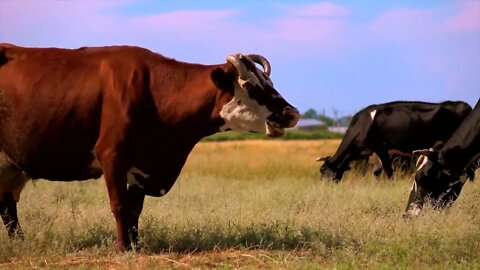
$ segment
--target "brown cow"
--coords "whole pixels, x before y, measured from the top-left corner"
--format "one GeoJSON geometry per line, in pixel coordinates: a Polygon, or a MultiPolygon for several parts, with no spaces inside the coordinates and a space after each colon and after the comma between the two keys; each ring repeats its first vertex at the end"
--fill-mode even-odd
{"type": "Polygon", "coordinates": [[[138,223],[145,195],[161,197],[170,190],[195,144],[204,137],[220,131],[231,130],[263,132],[272,137],[283,136],[284,128],[293,127],[299,119],[299,113],[274,89],[270,76],[270,63],[263,56],[235,54],[227,57],[227,63],[216,65],[204,65],[179,62],[139,47],[121,46],[71,49],[47,48],[27,48],[6,44],[0,44],[0,169],[1,213],[10,236],[21,233],[16,214],[16,203],[26,180],[41,178],[56,181],[84,180],[104,176],[107,186],[111,209],[116,220],[116,250],[123,251],[136,245],[138,240],[138,223]],[[255,63],[260,64],[265,71],[258,69],[255,63]]]}

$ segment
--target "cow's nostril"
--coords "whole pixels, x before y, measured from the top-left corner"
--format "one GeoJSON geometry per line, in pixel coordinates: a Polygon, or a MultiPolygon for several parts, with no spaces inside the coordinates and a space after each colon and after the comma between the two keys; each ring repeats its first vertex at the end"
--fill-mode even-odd
{"type": "Polygon", "coordinates": [[[288,107],[287,107],[283,110],[282,115],[283,119],[289,124],[286,124],[290,127],[291,127],[295,126],[300,118],[300,114],[298,110],[296,108],[288,107]]]}

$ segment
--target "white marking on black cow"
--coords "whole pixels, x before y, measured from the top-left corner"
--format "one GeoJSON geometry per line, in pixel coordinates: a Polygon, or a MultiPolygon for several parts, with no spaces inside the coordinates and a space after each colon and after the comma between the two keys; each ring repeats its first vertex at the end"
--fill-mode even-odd
{"type": "Polygon", "coordinates": [[[428,161],[428,157],[424,155],[420,155],[420,156],[417,161],[416,164],[417,168],[417,172],[418,171],[424,167],[428,161]]]}
{"type": "Polygon", "coordinates": [[[374,120],[375,116],[377,111],[375,110],[374,110],[370,112],[371,119],[374,120]]]}
{"type": "Polygon", "coordinates": [[[411,191],[417,192],[417,186],[416,181],[414,181],[412,186],[411,191]]]}
{"type": "Polygon", "coordinates": [[[381,167],[383,168],[383,164],[381,159],[379,159],[381,158],[377,156],[377,159],[381,167]]]}
{"type": "Polygon", "coordinates": [[[143,185],[139,183],[134,174],[138,174],[144,178],[148,178],[150,176],[147,174],[135,167],[133,167],[128,171],[127,176],[127,184],[130,186],[136,185],[139,187],[143,189],[144,187],[143,185]]]}

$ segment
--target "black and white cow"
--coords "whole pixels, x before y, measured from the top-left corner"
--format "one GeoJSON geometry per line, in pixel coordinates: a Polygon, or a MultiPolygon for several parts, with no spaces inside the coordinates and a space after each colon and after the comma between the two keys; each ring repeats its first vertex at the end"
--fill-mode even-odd
{"type": "Polygon", "coordinates": [[[415,180],[408,200],[405,217],[413,217],[419,214],[424,204],[427,200],[431,200],[437,208],[442,208],[451,204],[458,198],[466,179],[460,175],[465,172],[471,177],[473,172],[479,166],[480,152],[480,99],[474,109],[462,123],[446,143],[439,149],[433,148],[415,151],[413,152],[421,155],[417,162],[417,171],[415,175],[415,180]]]}
{"type": "Polygon", "coordinates": [[[397,101],[383,104],[378,104],[369,106],[355,114],[345,136],[333,157],[320,158],[325,161],[320,169],[321,176],[340,181],[345,171],[349,169],[349,163],[362,157],[362,153],[370,151],[376,154],[382,163],[384,171],[389,178],[393,176],[393,169],[388,151],[393,149],[410,154],[413,150],[432,147],[439,141],[446,141],[471,111],[471,107],[467,103],[459,101],[449,101],[437,103],[397,101]]]}

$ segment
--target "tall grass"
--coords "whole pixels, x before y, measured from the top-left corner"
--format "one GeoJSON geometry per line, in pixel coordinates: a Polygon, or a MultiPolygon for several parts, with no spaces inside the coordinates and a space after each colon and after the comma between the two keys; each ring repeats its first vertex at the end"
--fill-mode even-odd
{"type": "Polygon", "coordinates": [[[411,177],[397,174],[395,180],[377,179],[371,174],[364,175],[354,172],[347,173],[340,184],[318,180],[319,164],[314,161],[317,155],[332,154],[339,141],[244,141],[246,142],[201,143],[194,150],[172,191],[163,198],[147,198],[140,223],[142,248],[139,254],[116,255],[112,252],[114,237],[114,221],[109,209],[104,180],[72,183],[59,183],[40,181],[28,185],[19,204],[20,219],[26,234],[25,241],[9,241],[5,232],[0,233],[0,266],[11,267],[49,266],[55,268],[71,267],[148,268],[164,265],[175,267],[320,268],[354,269],[363,268],[386,269],[480,269],[480,192],[477,182],[467,183],[459,199],[448,211],[435,211],[428,209],[415,220],[406,220],[401,217],[412,181],[411,177]]]}

